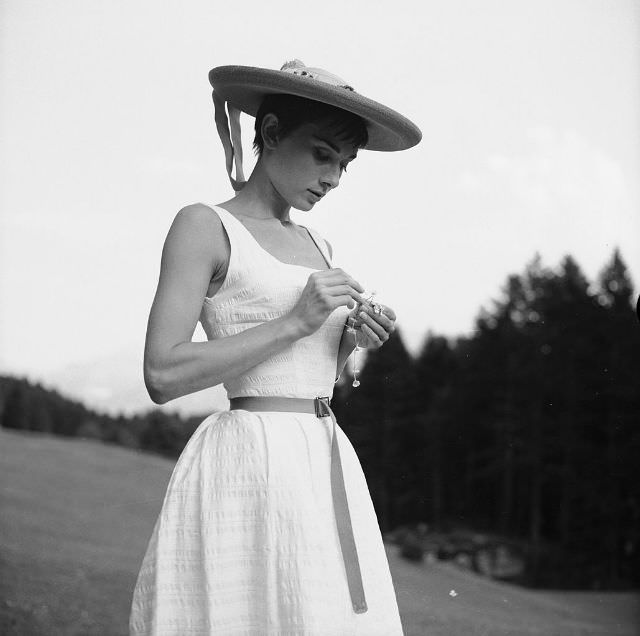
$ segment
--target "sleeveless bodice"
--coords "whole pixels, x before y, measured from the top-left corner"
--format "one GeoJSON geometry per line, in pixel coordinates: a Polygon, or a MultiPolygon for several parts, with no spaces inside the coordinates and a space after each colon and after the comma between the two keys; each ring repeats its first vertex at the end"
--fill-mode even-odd
{"type": "MultiPolygon", "coordinates": [[[[284,316],[293,308],[314,269],[305,266],[283,263],[264,249],[238,219],[225,209],[215,206],[228,237],[230,246],[230,258],[224,282],[214,296],[205,298],[201,312],[200,321],[209,340],[233,335],[262,323],[284,316]]],[[[297,341],[238,376],[227,380],[224,385],[229,398],[244,396],[274,396],[312,398],[320,396],[332,396],[336,372],[338,348],[349,309],[345,306],[339,306],[316,332],[297,341]]],[[[313,229],[307,229],[330,267],[330,260],[325,243],[313,229]]]]}

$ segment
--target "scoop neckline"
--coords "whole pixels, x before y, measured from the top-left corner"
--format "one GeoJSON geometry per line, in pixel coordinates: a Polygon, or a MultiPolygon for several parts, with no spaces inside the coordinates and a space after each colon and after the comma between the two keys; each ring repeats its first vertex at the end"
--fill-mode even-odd
{"type": "Polygon", "coordinates": [[[316,247],[328,267],[323,269],[320,269],[304,265],[283,262],[272,254],[261,245],[253,235],[235,215],[220,206],[212,205],[211,207],[216,210],[222,210],[234,219],[249,236],[259,249],[267,255],[273,260],[278,263],[285,266],[298,267],[314,271],[327,271],[327,269],[331,269],[331,266],[317,242],[307,227],[296,223],[300,227],[304,228],[316,247]]]}

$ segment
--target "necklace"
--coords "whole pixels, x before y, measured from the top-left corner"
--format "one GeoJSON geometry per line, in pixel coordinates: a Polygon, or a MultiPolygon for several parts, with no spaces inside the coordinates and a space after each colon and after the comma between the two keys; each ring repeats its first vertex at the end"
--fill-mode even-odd
{"type": "Polygon", "coordinates": [[[357,324],[357,317],[363,304],[366,304],[372,307],[375,313],[381,313],[381,308],[379,304],[374,301],[375,292],[366,294],[364,303],[359,303],[353,313],[356,317],[348,319],[347,324],[347,332],[353,335],[354,339],[354,344],[352,368],[353,379],[352,386],[356,388],[361,385],[358,376],[359,370],[357,360],[357,355],[360,349],[358,343],[357,332],[361,331],[362,323],[357,324]]]}

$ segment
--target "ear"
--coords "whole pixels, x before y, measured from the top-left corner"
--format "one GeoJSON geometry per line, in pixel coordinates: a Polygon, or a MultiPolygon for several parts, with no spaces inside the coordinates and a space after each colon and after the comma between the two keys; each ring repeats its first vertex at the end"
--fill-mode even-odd
{"type": "Polygon", "coordinates": [[[261,133],[265,149],[273,150],[278,145],[278,134],[279,122],[277,116],[272,113],[267,113],[262,120],[261,129],[261,133]]]}

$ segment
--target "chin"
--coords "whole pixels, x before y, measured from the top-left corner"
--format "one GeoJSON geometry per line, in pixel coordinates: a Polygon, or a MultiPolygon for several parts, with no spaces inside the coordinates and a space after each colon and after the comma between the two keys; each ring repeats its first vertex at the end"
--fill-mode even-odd
{"type": "Polygon", "coordinates": [[[303,200],[301,201],[290,204],[292,205],[290,206],[297,210],[302,211],[308,211],[314,208],[315,205],[316,204],[307,200],[303,200]]]}

